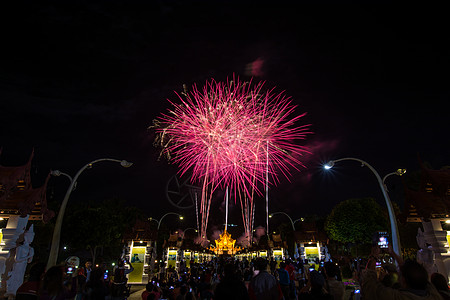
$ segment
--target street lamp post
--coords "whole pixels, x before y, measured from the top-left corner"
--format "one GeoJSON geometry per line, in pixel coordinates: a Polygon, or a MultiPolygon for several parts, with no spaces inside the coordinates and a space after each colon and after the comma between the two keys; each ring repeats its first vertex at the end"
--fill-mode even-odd
{"type": "Polygon", "coordinates": [[[65,211],[71,192],[75,189],[77,182],[78,178],[85,169],[92,168],[93,164],[103,161],[109,161],[118,162],[124,167],[129,167],[133,164],[125,160],[120,160],[108,158],[102,158],[90,162],[82,167],[76,174],[73,178],[69,175],[58,170],[53,171],[50,173],[54,176],[58,176],[62,175],[68,177],[70,181],[70,184],[66,192],[65,196],[63,200],[57,217],[53,234],[49,257],[47,265],[47,269],[55,265],[57,261],[59,250],[60,238],[63,219],[65,211]]]}
{"type": "Polygon", "coordinates": [[[399,234],[398,230],[397,223],[392,203],[387,192],[386,186],[384,182],[387,177],[391,175],[399,175],[399,176],[403,175],[407,171],[404,169],[400,169],[395,172],[388,174],[382,179],[378,173],[371,165],[361,159],[349,157],[330,161],[323,167],[328,170],[332,168],[336,162],[347,160],[351,160],[359,162],[364,166],[366,166],[372,171],[376,178],[378,182],[384,197],[386,205],[387,205],[390,223],[391,228],[392,236],[393,249],[395,253],[401,257],[401,247],[399,234]]]}
{"type": "MultiPolygon", "coordinates": [[[[299,221],[304,221],[304,218],[295,219],[297,220],[293,221],[292,219],[289,215],[283,212],[276,212],[269,215],[267,216],[270,218],[277,214],[282,214],[286,216],[290,221],[294,234],[295,234],[295,223],[299,221]]],[[[294,253],[297,253],[297,245],[295,242],[295,246],[294,253]]],[[[294,255],[295,257],[295,254],[294,255]]]]}
{"type": "Polygon", "coordinates": [[[388,189],[385,183],[385,180],[390,176],[394,175],[401,176],[406,173],[406,169],[398,169],[397,171],[393,172],[390,173],[384,176],[382,180],[384,188],[385,188],[387,192],[388,190],[388,189]]]}
{"type": "Polygon", "coordinates": [[[182,238],[183,240],[186,232],[186,231],[191,230],[195,230],[193,231],[197,232],[199,231],[195,228],[189,227],[191,228],[187,228],[183,231],[182,238]]]}
{"type": "MultiPolygon", "coordinates": [[[[171,215],[177,215],[181,221],[182,220],[185,218],[180,214],[172,212],[169,212],[162,216],[159,220],[152,218],[153,217],[148,218],[149,221],[153,221],[157,222],[157,233],[159,233],[159,229],[161,224],[161,222],[166,216],[171,215]]],[[[158,237],[157,236],[153,250],[153,252],[150,265],[153,272],[154,266],[154,264],[157,257],[157,241],[158,237]]]]}
{"type": "Polygon", "coordinates": [[[169,212],[162,216],[160,220],[158,220],[151,217],[147,219],[150,221],[156,221],[158,225],[157,228],[157,230],[159,230],[161,223],[161,222],[166,216],[171,215],[175,215],[179,216],[179,219],[182,220],[185,218],[181,215],[177,213],[171,212],[169,212]]]}
{"type": "Polygon", "coordinates": [[[295,223],[299,221],[303,221],[305,219],[301,218],[297,219],[294,221],[292,219],[289,215],[283,212],[276,212],[271,214],[270,213],[269,218],[272,218],[274,215],[278,214],[282,214],[288,217],[291,223],[293,231],[297,230],[295,228],[295,223]]]}

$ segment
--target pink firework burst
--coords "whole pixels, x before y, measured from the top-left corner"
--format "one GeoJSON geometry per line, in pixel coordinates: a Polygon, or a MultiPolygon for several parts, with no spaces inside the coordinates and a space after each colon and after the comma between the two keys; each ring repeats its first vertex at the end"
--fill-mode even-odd
{"type": "Polygon", "coordinates": [[[240,198],[244,208],[251,214],[254,193],[260,194],[269,182],[266,177],[269,173],[273,183],[277,182],[280,174],[288,177],[291,168],[298,169],[303,166],[301,156],[309,151],[297,143],[310,133],[308,125],[295,125],[305,114],[294,115],[295,106],[291,105],[290,99],[282,93],[275,94],[273,90],[262,92],[263,84],[242,83],[238,80],[224,83],[211,80],[200,91],[195,84],[191,92],[183,94],[185,97],[178,95],[180,103],[171,102],[174,108],[158,119],[159,126],[158,130],[163,152],[178,165],[182,174],[192,171],[192,181],[201,181],[203,186],[202,205],[202,214],[208,215],[212,192],[219,187],[229,186],[235,195],[235,199],[240,198]]]}

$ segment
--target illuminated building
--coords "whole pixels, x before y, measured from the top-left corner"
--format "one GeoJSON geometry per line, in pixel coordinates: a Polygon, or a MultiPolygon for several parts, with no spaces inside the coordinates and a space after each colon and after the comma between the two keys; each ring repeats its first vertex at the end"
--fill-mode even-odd
{"type": "Polygon", "coordinates": [[[445,275],[450,279],[450,252],[449,248],[450,236],[450,197],[450,168],[446,167],[439,170],[434,170],[427,167],[423,163],[419,162],[421,168],[419,185],[414,186],[405,187],[405,208],[407,211],[406,222],[421,222],[423,230],[419,229],[416,239],[421,249],[417,252],[417,260],[421,262],[430,272],[438,272],[445,275]]]}
{"type": "Polygon", "coordinates": [[[179,261],[181,257],[181,248],[182,242],[181,237],[180,239],[177,233],[175,234],[170,234],[169,238],[165,241],[163,245],[164,253],[164,260],[166,269],[171,268],[178,269],[179,265],[179,261]]]}
{"type": "Polygon", "coordinates": [[[128,276],[128,283],[144,283],[148,282],[149,276],[149,269],[150,261],[157,236],[157,231],[151,229],[149,222],[141,221],[136,221],[135,225],[129,232],[125,233],[123,239],[126,244],[125,251],[126,257],[130,262],[134,269],[128,276]]]}
{"type": "Polygon", "coordinates": [[[181,254],[179,261],[183,260],[186,268],[191,268],[191,262],[197,263],[209,260],[212,258],[210,251],[201,246],[201,245],[194,242],[195,238],[197,238],[197,233],[191,232],[191,234],[185,234],[182,235],[181,254]]]}
{"type": "MultiPolygon", "coordinates": [[[[50,173],[47,177],[43,185],[37,188],[33,188],[31,182],[31,177],[30,173],[32,160],[34,156],[34,153],[32,153],[27,163],[21,166],[6,166],[0,165],[0,218],[8,218],[11,216],[28,216],[30,220],[42,220],[47,223],[54,215],[54,212],[47,209],[46,195],[47,183],[50,177],[50,173]]],[[[1,147],[0,149],[0,156],[1,154],[1,147]]]]}
{"type": "Polygon", "coordinates": [[[328,238],[324,232],[319,232],[314,222],[301,222],[301,230],[294,232],[296,246],[298,250],[299,257],[307,261],[312,264],[316,264],[320,261],[324,260],[324,261],[328,260],[327,254],[328,250],[326,245],[328,242],[328,238]]]}
{"type": "Polygon", "coordinates": [[[217,255],[224,255],[222,254],[233,255],[235,254],[242,249],[240,247],[236,247],[235,244],[236,240],[231,238],[231,234],[227,232],[226,228],[222,234],[221,233],[219,239],[215,240],[215,247],[211,246],[210,249],[212,251],[217,255]]]}
{"type": "Polygon", "coordinates": [[[279,263],[284,260],[287,253],[287,245],[286,241],[282,241],[281,234],[274,234],[276,233],[272,234],[272,238],[268,243],[268,247],[270,248],[272,255],[274,259],[277,263],[277,267],[279,267],[279,263]]]}
{"type": "MultiPolygon", "coordinates": [[[[27,229],[28,220],[40,220],[47,222],[54,216],[54,212],[47,208],[46,194],[47,186],[50,175],[49,173],[42,186],[35,188],[32,186],[30,173],[32,160],[35,153],[32,152],[27,163],[20,166],[6,166],[0,165],[0,218],[3,220],[8,219],[6,228],[0,229],[0,271],[1,280],[0,297],[6,292],[11,295],[15,295],[17,287],[13,290],[14,284],[10,284],[11,273],[15,271],[11,263],[7,264],[5,262],[10,260],[17,246],[17,242],[19,238],[27,229]]],[[[0,147],[0,154],[2,152],[0,147]]]]}
{"type": "Polygon", "coordinates": [[[405,207],[408,209],[407,222],[420,222],[424,219],[441,219],[445,221],[449,218],[450,210],[450,168],[444,168],[440,170],[432,170],[421,163],[420,183],[416,189],[405,187],[405,207]]]}

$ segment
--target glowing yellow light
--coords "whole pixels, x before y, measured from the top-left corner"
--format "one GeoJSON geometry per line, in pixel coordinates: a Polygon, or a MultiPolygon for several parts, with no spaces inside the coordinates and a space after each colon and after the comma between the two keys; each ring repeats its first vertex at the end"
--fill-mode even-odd
{"type": "Polygon", "coordinates": [[[236,252],[241,250],[241,248],[239,247],[235,247],[235,244],[236,240],[232,239],[230,234],[225,230],[224,231],[220,236],[219,239],[215,240],[216,247],[210,246],[210,250],[215,252],[217,254],[235,254],[236,252]]]}
{"type": "Polygon", "coordinates": [[[406,169],[398,169],[396,172],[397,175],[401,176],[405,174],[406,173],[406,169]]]}

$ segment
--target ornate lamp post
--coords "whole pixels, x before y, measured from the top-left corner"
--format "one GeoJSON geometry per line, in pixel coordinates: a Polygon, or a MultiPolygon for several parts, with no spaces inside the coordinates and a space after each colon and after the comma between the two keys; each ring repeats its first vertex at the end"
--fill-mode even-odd
{"type": "Polygon", "coordinates": [[[303,221],[305,219],[301,218],[297,219],[294,221],[292,219],[289,215],[283,212],[276,212],[271,214],[270,213],[269,218],[271,218],[275,215],[278,214],[282,214],[288,217],[291,223],[293,231],[295,231],[295,223],[299,221],[303,221]]]}
{"type": "Polygon", "coordinates": [[[53,234],[49,257],[47,265],[47,269],[48,269],[56,264],[58,256],[60,240],[61,230],[65,211],[71,192],[75,189],[77,182],[78,178],[85,169],[92,168],[93,164],[103,161],[109,161],[116,162],[120,163],[122,167],[130,167],[133,163],[129,162],[125,160],[120,160],[108,158],[102,158],[90,162],[82,167],[76,174],[73,178],[67,174],[57,170],[50,172],[54,176],[58,176],[63,175],[69,178],[70,184],[66,192],[65,196],[63,200],[57,217],[53,234]]]}
{"type": "Polygon", "coordinates": [[[198,230],[195,228],[189,227],[191,228],[187,228],[183,231],[182,238],[183,240],[184,238],[186,231],[190,230],[194,230],[197,234],[198,230]]]}
{"type": "Polygon", "coordinates": [[[384,181],[388,176],[393,175],[399,175],[399,176],[403,175],[407,171],[404,169],[400,169],[394,172],[388,174],[382,179],[378,173],[371,165],[361,159],[349,157],[347,158],[343,158],[331,161],[324,165],[324,168],[328,170],[334,166],[336,162],[347,160],[351,160],[359,162],[364,166],[366,166],[372,171],[376,178],[378,182],[384,197],[386,205],[387,205],[390,223],[391,228],[392,236],[393,249],[395,253],[401,257],[401,247],[396,218],[395,216],[393,207],[388,194],[387,189],[384,183],[384,181]]]}
{"type": "MultiPolygon", "coordinates": [[[[290,221],[292,228],[293,232],[295,232],[295,223],[299,221],[304,221],[304,218],[295,219],[297,220],[293,221],[292,219],[289,215],[283,212],[275,212],[269,215],[268,214],[268,218],[272,218],[274,215],[279,214],[285,215],[290,221]]],[[[295,242],[295,247],[294,251],[296,254],[297,250],[297,245],[295,242]]]]}
{"type": "MultiPolygon", "coordinates": [[[[148,218],[149,221],[153,221],[157,222],[157,233],[159,233],[159,229],[161,224],[161,222],[166,216],[171,215],[177,215],[181,221],[182,220],[185,218],[180,214],[172,212],[169,212],[162,216],[159,220],[152,218],[153,217],[148,218]]],[[[154,269],[155,259],[156,261],[157,255],[157,241],[156,239],[155,244],[153,250],[153,252],[150,265],[152,270],[154,269]]]]}

